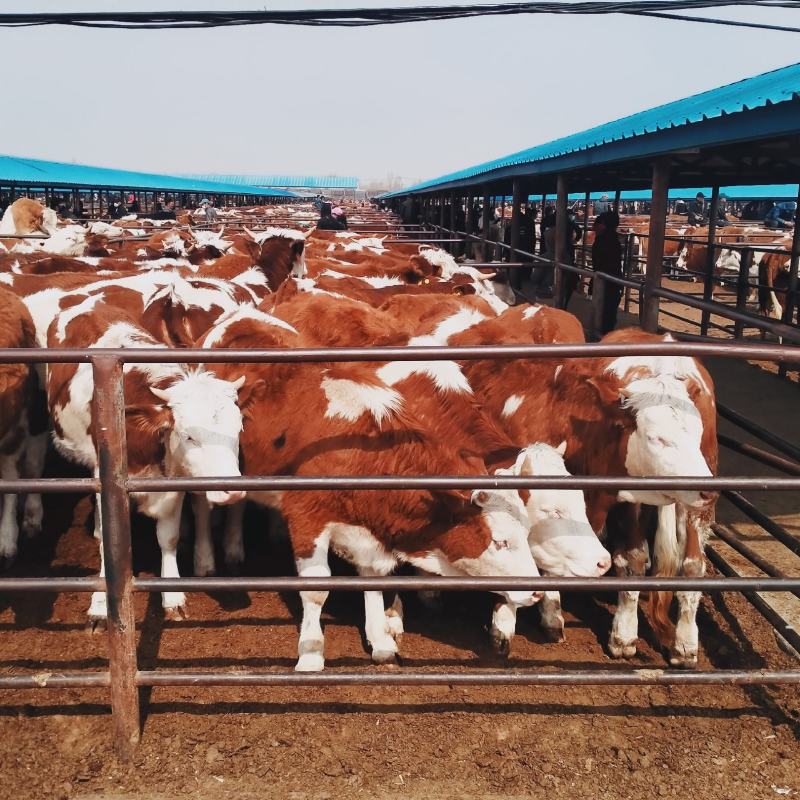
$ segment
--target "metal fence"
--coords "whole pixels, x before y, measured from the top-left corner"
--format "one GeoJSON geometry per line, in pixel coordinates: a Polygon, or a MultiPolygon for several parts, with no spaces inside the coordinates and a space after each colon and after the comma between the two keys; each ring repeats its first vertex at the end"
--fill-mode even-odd
{"type": "Polygon", "coordinates": [[[518,670],[454,672],[328,672],[317,674],[257,671],[149,671],[137,669],[133,592],[190,591],[234,591],[422,589],[489,590],[518,588],[580,591],[664,589],[741,592],[800,651],[800,634],[785,627],[755,593],[765,591],[800,592],[800,578],[786,577],[770,563],[766,578],[739,578],[721,556],[709,550],[709,556],[727,577],[691,578],[406,578],[134,578],[132,570],[129,492],[178,490],[197,491],[226,488],[298,490],[454,488],[561,488],[600,489],[685,488],[732,492],[744,489],[800,490],[800,466],[790,462],[789,477],[659,478],[652,477],[362,476],[195,478],[133,478],[128,476],[123,387],[123,363],[315,363],[361,361],[545,358],[556,359],[633,355],[677,355],[776,360],[781,363],[800,363],[800,349],[778,345],[662,343],[632,345],[592,344],[459,347],[407,347],[275,350],[68,350],[0,350],[0,363],[91,363],[95,387],[92,411],[99,467],[98,478],[0,481],[0,492],[99,492],[106,577],[0,578],[0,591],[92,592],[106,590],[108,607],[109,671],[59,674],[41,673],[0,677],[0,689],[105,687],[110,690],[116,747],[122,756],[129,758],[140,734],[139,686],[157,686],[439,685],[670,684],[800,684],[800,670],[631,671],[546,671],[518,670]]]}

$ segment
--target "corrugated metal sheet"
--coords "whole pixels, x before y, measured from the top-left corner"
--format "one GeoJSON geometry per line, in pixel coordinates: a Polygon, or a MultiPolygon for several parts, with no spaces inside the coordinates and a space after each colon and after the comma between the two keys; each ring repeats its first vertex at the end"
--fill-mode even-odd
{"type": "Polygon", "coordinates": [[[188,174],[183,177],[207,180],[217,180],[235,185],[246,186],[275,187],[303,189],[358,189],[358,178],[353,176],[338,176],[334,175],[324,176],[290,175],[239,175],[217,174],[188,174]]]}
{"type": "MultiPolygon", "coordinates": [[[[761,199],[784,200],[795,200],[798,195],[798,184],[783,184],[779,185],[765,185],[720,187],[720,194],[726,195],[729,200],[750,200],[761,199]]],[[[710,199],[712,191],[711,187],[698,187],[669,189],[669,198],[673,200],[682,199],[686,200],[693,199],[699,191],[710,199]]],[[[651,190],[624,190],[620,195],[622,200],[641,200],[646,201],[651,198],[651,190]]],[[[614,190],[590,192],[590,200],[599,200],[603,194],[607,195],[611,201],[614,197],[614,190]]],[[[585,194],[580,192],[568,194],[569,201],[584,200],[585,194]]],[[[542,194],[529,195],[529,200],[541,202],[542,194]]],[[[550,201],[554,201],[555,195],[551,193],[548,197],[550,201]]],[[[510,196],[507,201],[511,202],[510,196]]]]}
{"type": "Polygon", "coordinates": [[[800,62],[644,111],[494,160],[480,164],[418,184],[387,196],[394,196],[480,175],[505,167],[538,162],[580,151],[592,149],[609,143],[643,136],[657,132],[800,98],[800,62]]]}
{"type": "Polygon", "coordinates": [[[77,164],[41,160],[5,155],[0,155],[0,181],[15,182],[26,186],[39,187],[46,185],[61,188],[80,186],[95,188],[141,189],[222,194],[246,193],[264,196],[293,196],[292,193],[274,189],[261,189],[249,186],[245,193],[242,186],[221,182],[158,174],[121,170],[77,164]]]}

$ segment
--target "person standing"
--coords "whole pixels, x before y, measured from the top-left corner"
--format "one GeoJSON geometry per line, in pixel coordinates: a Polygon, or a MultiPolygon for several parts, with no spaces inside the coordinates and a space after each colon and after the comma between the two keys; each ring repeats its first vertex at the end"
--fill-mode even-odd
{"type": "MultiPolygon", "coordinates": [[[[593,226],[595,235],[592,247],[592,264],[596,272],[617,277],[622,277],[622,249],[617,230],[619,223],[619,215],[612,211],[607,211],[596,218],[593,226]]],[[[601,329],[602,336],[616,328],[618,308],[623,289],[619,284],[603,280],[603,299],[601,329]]]]}

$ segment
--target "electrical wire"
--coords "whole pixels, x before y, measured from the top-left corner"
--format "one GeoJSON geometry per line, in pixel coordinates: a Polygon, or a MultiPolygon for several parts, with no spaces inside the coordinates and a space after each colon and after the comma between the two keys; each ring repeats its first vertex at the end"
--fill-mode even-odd
{"type": "Polygon", "coordinates": [[[372,8],[238,11],[129,11],[0,13],[0,27],[33,27],[53,25],[93,28],[140,30],[189,29],[269,24],[326,27],[356,27],[471,18],[477,17],[546,14],[570,14],[585,15],[618,14],[651,17],[699,23],[754,28],[797,33],[800,28],[766,23],[695,16],[681,12],[703,9],[734,8],[777,8],[800,10],[800,0],[618,0],[614,3],[607,0],[548,0],[537,2],[496,3],[480,5],[454,5],[372,8]]]}

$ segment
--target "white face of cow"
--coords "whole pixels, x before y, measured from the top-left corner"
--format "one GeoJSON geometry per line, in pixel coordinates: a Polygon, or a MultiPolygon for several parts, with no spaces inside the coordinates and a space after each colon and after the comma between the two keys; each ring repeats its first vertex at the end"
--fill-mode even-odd
{"type": "MultiPolygon", "coordinates": [[[[481,507],[483,518],[490,530],[492,539],[488,548],[477,559],[460,559],[454,565],[469,574],[479,576],[508,576],[535,577],[540,574],[531,554],[527,543],[528,525],[527,514],[518,493],[512,490],[476,490],[472,496],[472,502],[481,507]]],[[[522,591],[499,591],[509,603],[519,606],[530,606],[542,598],[542,592],[522,591]]]]}
{"type": "MultiPolygon", "coordinates": [[[[604,574],[611,566],[611,556],[598,539],[588,521],[584,494],[582,490],[544,489],[531,489],[526,507],[530,526],[528,541],[535,562],[543,573],[558,576],[592,577],[604,574]]],[[[565,476],[570,474],[565,466],[563,457],[566,450],[566,441],[557,448],[539,442],[524,449],[511,469],[496,471],[515,475],[565,476]]]]}
{"type": "MultiPolygon", "coordinates": [[[[189,374],[165,390],[151,389],[152,393],[168,404],[174,419],[174,426],[169,435],[168,450],[172,466],[178,474],[193,477],[228,477],[239,476],[239,436],[242,429],[242,415],[237,403],[237,393],[245,381],[243,377],[233,382],[218,379],[210,373],[200,371],[189,374]]],[[[245,491],[207,491],[207,500],[213,504],[229,504],[244,499],[245,491]]]]}
{"type": "MultiPolygon", "coordinates": [[[[623,403],[635,413],[637,426],[628,439],[625,465],[630,476],[687,477],[711,477],[711,472],[701,450],[703,426],[699,411],[689,396],[685,381],[670,375],[633,381],[623,390],[624,398],[623,403]]],[[[680,491],[662,490],[653,492],[623,491],[619,493],[620,500],[658,505],[664,505],[678,501],[693,507],[702,507],[710,501],[698,491],[680,491]]]]}
{"type": "Polygon", "coordinates": [[[721,250],[715,264],[716,269],[720,271],[734,272],[738,273],[740,265],[741,257],[739,252],[735,250],[726,248],[721,250]]]}

